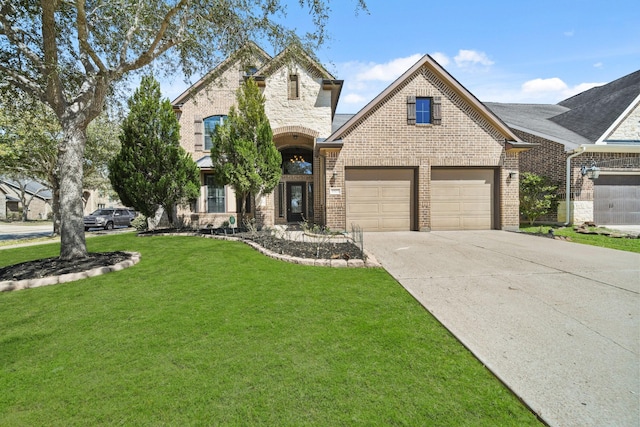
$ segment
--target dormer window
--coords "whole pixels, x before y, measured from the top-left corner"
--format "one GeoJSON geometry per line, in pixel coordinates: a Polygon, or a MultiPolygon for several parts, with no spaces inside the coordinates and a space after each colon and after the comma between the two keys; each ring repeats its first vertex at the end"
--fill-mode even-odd
{"type": "Polygon", "coordinates": [[[290,100],[294,100],[299,99],[299,76],[296,74],[291,74],[289,75],[288,86],[288,97],[290,100]]]}

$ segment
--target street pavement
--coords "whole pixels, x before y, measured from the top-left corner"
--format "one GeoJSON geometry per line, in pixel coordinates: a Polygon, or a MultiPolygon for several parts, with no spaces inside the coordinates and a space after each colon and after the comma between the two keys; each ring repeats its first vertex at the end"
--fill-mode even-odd
{"type": "Polygon", "coordinates": [[[25,225],[22,223],[0,223],[0,241],[15,240],[50,236],[53,231],[53,227],[52,223],[34,224],[25,225]]]}
{"type": "Polygon", "coordinates": [[[505,231],[365,233],[365,246],[391,275],[468,348],[536,413],[550,426],[639,426],[640,420],[640,254],[619,251],[505,231]]]}

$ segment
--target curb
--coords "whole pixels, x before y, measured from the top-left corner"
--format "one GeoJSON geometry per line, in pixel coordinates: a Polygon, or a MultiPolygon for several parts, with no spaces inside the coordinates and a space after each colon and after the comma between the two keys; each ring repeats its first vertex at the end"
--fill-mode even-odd
{"type": "Polygon", "coordinates": [[[0,292],[26,289],[71,282],[112,272],[119,271],[137,264],[140,260],[141,256],[139,252],[124,252],[131,255],[130,259],[120,262],[110,266],[101,267],[97,267],[93,269],[77,273],[70,273],[57,276],[49,276],[41,278],[10,281],[0,281],[0,292]]]}

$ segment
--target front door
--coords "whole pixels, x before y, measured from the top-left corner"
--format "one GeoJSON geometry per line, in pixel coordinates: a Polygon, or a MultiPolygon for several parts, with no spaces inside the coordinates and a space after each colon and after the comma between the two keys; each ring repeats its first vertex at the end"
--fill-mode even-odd
{"type": "Polygon", "coordinates": [[[287,184],[287,222],[299,222],[303,221],[303,214],[305,210],[305,187],[306,183],[302,182],[292,182],[287,184]]]}

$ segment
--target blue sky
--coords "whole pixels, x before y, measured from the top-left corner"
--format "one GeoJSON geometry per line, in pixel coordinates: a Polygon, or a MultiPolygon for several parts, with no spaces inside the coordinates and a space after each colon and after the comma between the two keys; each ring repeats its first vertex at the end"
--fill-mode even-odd
{"type": "MultiPolygon", "coordinates": [[[[322,63],[337,78],[345,81],[338,109],[338,113],[355,113],[425,54],[430,54],[454,77],[482,101],[526,103],[554,103],[594,86],[606,83],[640,69],[640,0],[588,0],[484,1],[371,0],[367,2],[369,13],[354,13],[355,2],[348,0],[332,0],[332,11],[327,29],[331,39],[316,53],[322,63]]],[[[287,25],[303,32],[311,28],[307,12],[297,6],[297,1],[290,1],[287,25]]],[[[185,88],[178,76],[169,88],[163,81],[166,96],[173,99],[185,88]]],[[[270,54],[276,54],[270,46],[261,46],[270,54]]]]}

